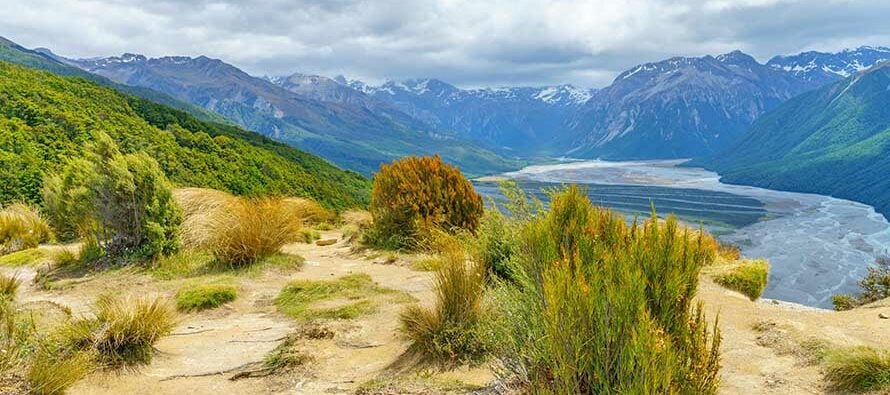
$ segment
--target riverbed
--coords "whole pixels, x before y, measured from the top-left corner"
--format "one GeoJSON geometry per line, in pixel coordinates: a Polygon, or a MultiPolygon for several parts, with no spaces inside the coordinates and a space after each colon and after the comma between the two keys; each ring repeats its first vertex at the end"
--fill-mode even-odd
{"type": "MultiPolygon", "coordinates": [[[[683,161],[639,161],[627,162],[581,161],[529,167],[502,175],[517,181],[526,191],[546,200],[546,194],[541,190],[567,183],[586,184],[589,196],[595,204],[611,207],[628,215],[648,215],[650,204],[654,204],[659,214],[676,213],[683,221],[702,224],[724,241],[738,245],[744,256],[768,259],[772,265],[769,282],[763,297],[831,309],[831,296],[835,294],[857,292],[857,282],[879,255],[890,255],[890,223],[869,205],[821,195],[795,193],[721,183],[718,174],[699,168],[677,167],[683,161]]],[[[484,195],[498,197],[496,183],[479,182],[476,188],[484,195]]]]}

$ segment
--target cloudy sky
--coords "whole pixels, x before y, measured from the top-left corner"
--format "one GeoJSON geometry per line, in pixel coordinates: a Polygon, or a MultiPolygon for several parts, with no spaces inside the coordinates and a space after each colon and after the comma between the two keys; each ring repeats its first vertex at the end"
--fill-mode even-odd
{"type": "Polygon", "coordinates": [[[435,77],[466,87],[571,83],[586,87],[606,86],[618,73],[637,64],[679,55],[721,54],[738,48],[765,62],[770,56],[814,49],[830,51],[867,44],[890,46],[890,1],[871,0],[475,0],[0,0],[0,34],[27,47],[47,47],[59,54],[72,57],[108,56],[131,52],[152,56],[175,55],[218,57],[256,75],[281,75],[297,71],[332,76],[339,74],[372,82],[419,77],[435,77]]]}

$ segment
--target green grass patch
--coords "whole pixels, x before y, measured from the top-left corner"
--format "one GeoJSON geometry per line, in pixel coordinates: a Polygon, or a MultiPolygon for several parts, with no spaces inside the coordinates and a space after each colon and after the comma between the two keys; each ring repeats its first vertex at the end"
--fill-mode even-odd
{"type": "Polygon", "coordinates": [[[224,304],[235,300],[237,296],[237,290],[234,286],[228,285],[216,284],[214,285],[198,285],[184,288],[177,292],[176,297],[176,303],[178,311],[193,312],[216,308],[224,304]]]}
{"type": "Polygon", "coordinates": [[[258,275],[269,269],[292,270],[300,268],[304,262],[303,258],[297,255],[279,253],[266,258],[252,265],[244,267],[234,267],[217,261],[211,252],[197,250],[182,250],[176,254],[158,259],[148,271],[151,276],[161,280],[171,280],[181,278],[191,278],[203,276],[224,274],[254,276],[258,275]]]}
{"type": "Polygon", "coordinates": [[[716,274],[714,278],[717,283],[727,288],[740,292],[748,297],[753,301],[761,296],[767,284],[769,271],[769,263],[765,260],[743,260],[739,265],[720,273],[716,274]]]}
{"type": "Polygon", "coordinates": [[[380,296],[393,298],[395,302],[406,302],[414,299],[410,296],[398,291],[381,287],[374,283],[370,276],[362,273],[349,275],[332,280],[324,281],[297,280],[290,283],[282,290],[275,301],[280,311],[296,319],[305,321],[316,319],[350,319],[374,312],[376,307],[375,298],[380,296]],[[345,304],[332,307],[316,306],[323,302],[340,302],[345,300],[345,304]]]}
{"type": "Polygon", "coordinates": [[[39,248],[32,248],[1,256],[0,257],[0,266],[6,266],[17,267],[36,264],[47,258],[47,253],[39,248]]]}
{"type": "Polygon", "coordinates": [[[413,374],[383,377],[374,379],[361,384],[355,393],[361,395],[413,394],[435,393],[440,394],[463,393],[473,393],[477,391],[484,390],[484,387],[465,383],[458,380],[447,380],[435,377],[431,371],[424,370],[413,374]]]}
{"type": "Polygon", "coordinates": [[[890,350],[878,350],[868,347],[852,347],[854,348],[839,349],[828,353],[825,358],[825,378],[831,389],[840,392],[857,392],[890,390],[890,350]]]}

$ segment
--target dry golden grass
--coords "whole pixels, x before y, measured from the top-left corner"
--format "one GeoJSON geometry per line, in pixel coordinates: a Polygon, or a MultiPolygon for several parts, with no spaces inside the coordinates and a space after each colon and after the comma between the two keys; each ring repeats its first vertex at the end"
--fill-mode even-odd
{"type": "Polygon", "coordinates": [[[21,280],[14,276],[10,276],[0,275],[0,298],[14,299],[16,293],[21,284],[21,280]]]}
{"type": "Polygon", "coordinates": [[[181,229],[181,238],[184,246],[190,248],[199,248],[209,244],[214,224],[214,220],[218,211],[223,210],[238,199],[225,192],[211,189],[199,188],[182,188],[174,190],[174,197],[182,210],[184,219],[181,229]]]}
{"type": "Polygon", "coordinates": [[[46,221],[40,216],[36,209],[24,204],[16,203],[8,206],[0,210],[0,255],[8,253],[36,247],[41,243],[50,240],[52,232],[46,221]]]}
{"type": "Polygon", "coordinates": [[[300,232],[302,219],[299,212],[281,198],[255,198],[253,199],[237,199],[229,203],[224,210],[217,210],[210,221],[209,238],[209,247],[219,261],[235,266],[248,265],[277,253],[283,245],[301,240],[302,236],[300,232]]]}
{"type": "Polygon", "coordinates": [[[324,208],[316,202],[312,200],[304,198],[285,198],[281,203],[298,214],[303,224],[309,225],[313,225],[332,221],[336,218],[336,214],[332,211],[324,208]]]}

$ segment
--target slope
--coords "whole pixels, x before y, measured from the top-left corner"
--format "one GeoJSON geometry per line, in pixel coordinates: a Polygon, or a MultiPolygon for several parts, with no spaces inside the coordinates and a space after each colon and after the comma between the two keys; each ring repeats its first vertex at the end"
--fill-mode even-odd
{"type": "Polygon", "coordinates": [[[233,126],[201,121],[186,113],[137,97],[125,95],[83,79],[59,77],[48,72],[37,71],[0,61],[0,204],[17,200],[39,203],[42,176],[47,172],[55,171],[65,159],[80,156],[95,129],[109,134],[125,152],[146,151],[157,160],[168,176],[178,185],[211,187],[239,194],[273,193],[312,197],[328,207],[342,208],[361,205],[368,200],[369,181],[356,173],[340,170],[322,159],[233,126]]]}

